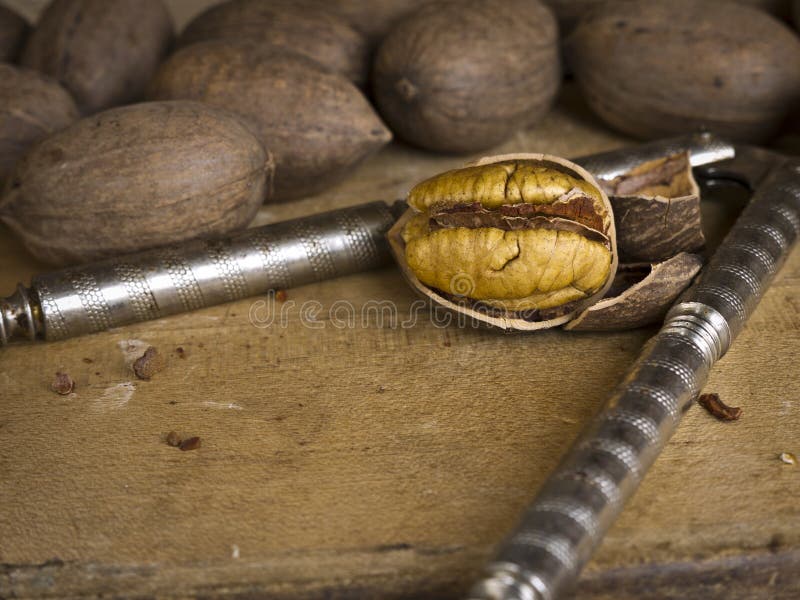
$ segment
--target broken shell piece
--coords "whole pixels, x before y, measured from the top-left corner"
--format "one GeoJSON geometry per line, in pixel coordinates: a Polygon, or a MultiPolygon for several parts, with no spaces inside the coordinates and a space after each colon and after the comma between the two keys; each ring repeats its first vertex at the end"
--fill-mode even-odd
{"type": "Polygon", "coordinates": [[[485,158],[473,165],[437,175],[413,187],[407,200],[410,208],[389,233],[389,243],[403,273],[414,288],[438,304],[479,321],[507,329],[532,330],[561,325],[605,295],[616,271],[617,259],[613,214],[608,198],[591,175],[581,167],[564,159],[540,153],[485,158]]]}
{"type": "Polygon", "coordinates": [[[702,267],[702,259],[695,254],[681,253],[661,263],[649,265],[620,265],[614,281],[606,297],[584,311],[573,321],[566,325],[565,329],[580,331],[602,331],[632,329],[658,322],[663,319],[667,311],[681,293],[685,290],[702,267]]]}
{"type": "Polygon", "coordinates": [[[688,153],[684,152],[645,163],[612,180],[600,180],[600,184],[610,197],[615,216],[620,261],[624,263],[649,262],[660,262],[681,252],[694,252],[702,248],[705,242],[701,227],[700,202],[699,188],[693,176],[688,153]]]}
{"type": "Polygon", "coordinates": [[[57,372],[51,386],[52,391],[53,391],[60,395],[68,395],[74,391],[75,386],[75,382],[68,374],[61,372],[57,372]]]}
{"type": "Polygon", "coordinates": [[[159,353],[155,347],[149,346],[141,357],[138,358],[132,365],[135,375],[140,379],[145,380],[149,380],[157,373],[164,369],[165,363],[163,356],[159,353]]]}

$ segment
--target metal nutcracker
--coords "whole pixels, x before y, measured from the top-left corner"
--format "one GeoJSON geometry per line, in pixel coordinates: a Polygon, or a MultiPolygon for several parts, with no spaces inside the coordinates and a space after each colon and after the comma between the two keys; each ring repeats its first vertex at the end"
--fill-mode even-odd
{"type": "MultiPolygon", "coordinates": [[[[714,363],[726,353],[800,234],[800,162],[754,148],[733,146],[710,135],[702,134],[576,159],[598,178],[612,179],[641,163],[687,150],[699,177],[737,181],[755,192],[748,205],[698,280],[669,311],[662,329],[646,345],[639,358],[598,416],[592,421],[548,479],[469,595],[476,600],[554,600],[570,587],[678,425],[683,414],[701,390],[714,363]]],[[[154,318],[381,266],[391,261],[384,236],[400,211],[378,202],[253,229],[224,240],[194,242],[35,277],[28,289],[20,285],[16,293],[0,302],[0,344],[15,340],[55,340],[154,318]]]]}
{"type": "MultiPolygon", "coordinates": [[[[238,299],[363,271],[392,263],[384,236],[401,212],[402,206],[391,207],[382,202],[373,202],[348,208],[247,230],[238,235],[218,240],[202,240],[161,248],[36,276],[27,288],[20,284],[14,294],[0,301],[0,346],[18,340],[54,341],[193,310],[238,299]]],[[[610,179],[643,162],[686,150],[690,150],[692,163],[696,166],[732,157],[734,152],[729,144],[707,135],[699,135],[576,159],[597,177],[610,179]]]]}
{"type": "Polygon", "coordinates": [[[475,600],[555,600],[569,589],[679,424],[682,416],[703,389],[713,365],[727,352],[800,235],[800,161],[753,148],[737,146],[735,158],[711,163],[697,170],[699,176],[711,180],[729,180],[745,185],[754,192],[750,202],[697,280],[671,308],[660,331],[644,346],[637,360],[597,416],[589,424],[547,480],[486,569],[485,577],[473,587],[469,597],[475,600]]]}

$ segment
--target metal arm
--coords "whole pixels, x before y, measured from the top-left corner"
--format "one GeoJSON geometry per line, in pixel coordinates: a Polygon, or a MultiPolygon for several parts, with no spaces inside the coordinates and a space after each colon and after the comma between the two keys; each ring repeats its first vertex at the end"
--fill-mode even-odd
{"type": "Polygon", "coordinates": [[[398,216],[384,202],[374,202],[248,230],[235,236],[219,240],[198,240],[179,245],[166,247],[34,277],[29,290],[20,285],[14,295],[0,301],[0,346],[14,340],[57,340],[205,307],[267,292],[372,269],[392,262],[383,237],[398,216]]]}
{"type": "Polygon", "coordinates": [[[640,164],[682,152],[689,152],[691,165],[695,167],[717,163],[734,158],[736,151],[733,145],[709,133],[700,133],[691,135],[651,142],[602,153],[572,159],[598,178],[610,180],[629,171],[640,164]]]}
{"type": "Polygon", "coordinates": [[[690,288],[668,314],[660,332],[647,343],[638,360],[597,417],[588,426],[550,477],[488,568],[487,576],[472,589],[471,599],[503,599],[554,600],[568,589],[677,427],[683,415],[707,381],[711,367],[722,357],[743,327],[800,234],[800,161],[788,162],[771,155],[744,153],[750,160],[769,160],[769,164],[748,164],[749,173],[768,173],[762,182],[748,182],[758,186],[754,196],[694,286],[690,288]]]}

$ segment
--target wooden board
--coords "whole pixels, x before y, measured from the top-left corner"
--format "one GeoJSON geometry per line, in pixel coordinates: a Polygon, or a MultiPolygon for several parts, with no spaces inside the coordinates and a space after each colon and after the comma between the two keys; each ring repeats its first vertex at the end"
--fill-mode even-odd
{"type": "MultiPolygon", "coordinates": [[[[346,598],[455,597],[465,589],[583,425],[601,405],[653,330],[601,335],[553,331],[519,335],[436,324],[427,311],[414,312],[415,298],[395,269],[387,269],[289,290],[287,302],[272,308],[287,317],[263,328],[264,299],[253,299],[64,342],[8,348],[0,351],[0,597],[194,597],[346,598]],[[148,382],[135,380],[129,364],[150,344],[168,356],[167,369],[148,382]],[[202,437],[200,449],[183,453],[163,441],[169,430],[202,437]],[[78,384],[74,394],[62,398],[48,389],[57,370],[69,372],[78,384]],[[328,311],[339,300],[352,304],[355,323],[338,329],[328,311]],[[312,323],[300,311],[306,301],[321,307],[312,323]],[[381,318],[369,305],[387,308],[381,318]]],[[[780,462],[780,452],[800,452],[800,253],[794,253],[731,351],[715,369],[707,389],[745,410],[740,422],[721,423],[694,407],[584,574],[576,598],[797,598],[800,594],[800,468],[780,462]]],[[[413,182],[470,158],[434,156],[395,143],[362,166],[348,182],[316,198],[261,209],[256,225],[369,200],[401,198],[413,182]]],[[[628,144],[598,123],[570,90],[540,126],[519,134],[497,152],[542,151],[569,157],[628,144]]],[[[0,232],[0,294],[44,269],[3,228],[0,232]]],[[[711,202],[705,212],[717,226],[731,211],[711,202]]]]}

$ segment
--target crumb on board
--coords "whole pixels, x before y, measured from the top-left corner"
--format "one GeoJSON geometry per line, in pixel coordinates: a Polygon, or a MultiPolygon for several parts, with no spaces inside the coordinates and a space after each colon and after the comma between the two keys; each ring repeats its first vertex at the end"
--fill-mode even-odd
{"type": "Polygon", "coordinates": [[[779,458],[783,463],[794,466],[798,465],[798,459],[796,455],[790,452],[782,452],[779,456],[779,458]]]}
{"type": "Polygon", "coordinates": [[[81,360],[86,364],[91,364],[94,362],[93,359],[86,357],[81,360]]]}
{"type": "Polygon", "coordinates": [[[51,384],[51,390],[60,395],[67,395],[73,392],[75,388],[75,382],[68,374],[61,372],[56,372],[53,382],[51,384]]]}
{"type": "Polygon", "coordinates": [[[288,296],[287,292],[284,290],[280,289],[275,291],[275,300],[279,302],[284,302],[287,300],[288,296]]]}
{"type": "Polygon", "coordinates": [[[184,348],[180,346],[175,349],[176,354],[179,358],[184,359],[186,358],[186,353],[184,348]]]}
{"type": "Polygon", "coordinates": [[[201,441],[200,437],[194,436],[181,441],[179,445],[179,449],[183,451],[189,451],[197,449],[201,446],[201,441]]]}
{"type": "Polygon", "coordinates": [[[174,431],[170,431],[166,437],[166,442],[169,446],[176,447],[180,446],[182,440],[178,433],[174,431]]]}
{"type": "Polygon", "coordinates": [[[145,351],[143,355],[137,359],[133,364],[133,370],[137,378],[144,380],[150,380],[152,376],[161,371],[165,367],[163,358],[154,346],[149,346],[145,351]]]}
{"type": "Polygon", "coordinates": [[[734,407],[726,405],[721,399],[718,393],[712,393],[701,394],[698,398],[698,404],[704,408],[710,414],[720,420],[725,421],[733,421],[738,420],[741,416],[743,410],[739,407],[734,407]]]}

